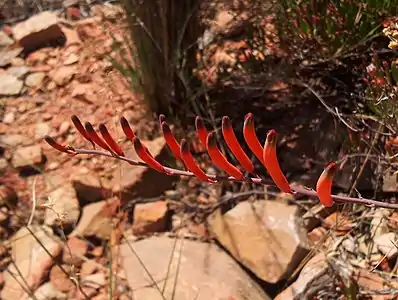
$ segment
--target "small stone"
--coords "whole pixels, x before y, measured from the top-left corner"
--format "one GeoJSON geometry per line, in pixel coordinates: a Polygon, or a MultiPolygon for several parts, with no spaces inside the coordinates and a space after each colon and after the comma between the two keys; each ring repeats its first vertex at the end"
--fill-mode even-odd
{"type": "Polygon", "coordinates": [[[47,86],[47,90],[50,91],[54,90],[57,86],[55,82],[54,81],[50,81],[47,86]]]}
{"type": "Polygon", "coordinates": [[[79,60],[79,56],[77,54],[73,53],[72,53],[65,59],[64,64],[65,65],[71,65],[77,63],[79,60]]]}
{"type": "Polygon", "coordinates": [[[2,30],[0,30],[0,48],[7,46],[8,46],[14,43],[14,41],[2,30]]]}
{"type": "Polygon", "coordinates": [[[398,190],[398,175],[396,174],[391,174],[391,172],[386,171],[384,174],[383,179],[383,183],[382,188],[383,192],[397,192],[398,190]]]}
{"type": "Polygon", "coordinates": [[[3,123],[8,124],[12,124],[15,120],[15,113],[13,112],[9,112],[5,114],[3,118],[3,123]]]}
{"type": "Polygon", "coordinates": [[[24,144],[24,143],[27,139],[25,136],[17,134],[10,134],[6,135],[0,136],[0,144],[2,147],[9,148],[13,148],[22,144],[24,144]]]}
{"type": "Polygon", "coordinates": [[[387,255],[387,259],[391,259],[397,256],[398,252],[398,250],[393,243],[397,242],[397,234],[393,232],[389,232],[382,235],[374,239],[374,247],[379,250],[382,254],[387,255]]]}
{"type": "Polygon", "coordinates": [[[5,172],[8,167],[8,161],[4,158],[0,158],[0,173],[5,172]]]}
{"type": "Polygon", "coordinates": [[[88,243],[85,241],[76,237],[70,237],[68,240],[63,252],[63,262],[67,264],[74,265],[78,267],[84,262],[83,258],[86,254],[88,249],[88,243]]]}
{"type": "Polygon", "coordinates": [[[165,201],[157,201],[157,202],[141,204],[136,204],[134,210],[133,234],[137,235],[163,231],[166,230],[167,222],[167,214],[168,210],[167,205],[165,201]]]}
{"type": "MultiPolygon", "coordinates": [[[[37,289],[34,294],[36,300],[53,300],[51,299],[62,300],[67,299],[67,295],[57,290],[52,283],[53,282],[46,282],[37,289]]],[[[23,300],[30,300],[33,298],[27,297],[23,300]]]]}
{"type": "Polygon", "coordinates": [[[18,169],[22,169],[29,168],[32,166],[37,166],[43,163],[43,156],[42,149],[40,145],[32,145],[34,146],[30,146],[19,148],[13,154],[11,163],[14,168],[18,169]]]}
{"type": "Polygon", "coordinates": [[[16,77],[12,75],[8,74],[0,74],[0,95],[5,96],[14,96],[19,95],[22,91],[23,86],[23,82],[16,77]]]}
{"type": "Polygon", "coordinates": [[[47,170],[51,170],[50,171],[57,169],[60,165],[61,164],[57,162],[53,162],[51,163],[47,166],[47,170]]]}
{"type": "Polygon", "coordinates": [[[83,263],[81,267],[80,274],[81,277],[85,277],[86,276],[94,273],[98,268],[97,263],[93,260],[88,260],[84,262],[83,263]]]}
{"type": "Polygon", "coordinates": [[[23,49],[21,48],[15,48],[17,49],[7,50],[1,50],[0,53],[0,67],[4,67],[10,65],[14,58],[15,58],[21,53],[23,49]]]}
{"type": "Polygon", "coordinates": [[[98,289],[104,286],[106,282],[104,273],[101,272],[93,274],[89,275],[88,275],[82,278],[82,285],[98,289]]]}
{"type": "Polygon", "coordinates": [[[35,135],[36,139],[42,139],[47,135],[50,133],[51,129],[49,123],[40,122],[42,123],[37,123],[35,127],[35,135]]]}
{"type": "Polygon", "coordinates": [[[44,78],[46,76],[44,72],[35,72],[37,73],[32,73],[27,76],[25,80],[25,85],[29,87],[34,88],[42,86],[44,78]]]}
{"type": "Polygon", "coordinates": [[[80,5],[79,4],[79,0],[64,0],[63,3],[63,7],[66,8],[76,6],[80,5]]]}
{"type": "Polygon", "coordinates": [[[71,66],[65,66],[61,67],[52,72],[50,72],[50,76],[55,83],[60,86],[63,86],[70,82],[77,71],[75,67],[71,66]]]}
{"type": "MultiPolygon", "coordinates": [[[[63,272],[61,268],[57,265],[56,265],[51,269],[50,274],[50,281],[57,290],[61,292],[67,292],[71,290],[75,287],[74,283],[69,279],[68,275],[63,272]]],[[[69,265],[63,264],[62,266],[65,271],[69,274],[70,274],[71,270],[71,266],[69,265]]]]}
{"type": "Polygon", "coordinates": [[[90,203],[99,201],[104,199],[111,195],[111,194],[104,186],[101,181],[98,177],[87,172],[83,172],[86,170],[81,170],[81,173],[74,173],[71,178],[71,181],[76,191],[79,200],[84,203],[90,203]]]}
{"type": "Polygon", "coordinates": [[[58,130],[58,134],[60,135],[64,135],[69,132],[70,127],[70,123],[67,121],[63,121],[65,122],[62,122],[58,130]]]}
{"type": "Polygon", "coordinates": [[[11,65],[14,66],[24,66],[25,64],[25,60],[19,57],[16,57],[11,60],[11,65]]]}

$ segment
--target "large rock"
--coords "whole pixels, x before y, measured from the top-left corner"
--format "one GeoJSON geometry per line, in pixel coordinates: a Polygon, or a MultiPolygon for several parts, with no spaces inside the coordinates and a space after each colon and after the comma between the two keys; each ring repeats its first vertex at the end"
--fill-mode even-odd
{"type": "Polygon", "coordinates": [[[53,257],[57,257],[60,253],[62,248],[60,240],[52,234],[51,230],[44,226],[33,226],[31,229],[39,240],[41,244],[34,237],[25,227],[19,230],[15,235],[11,241],[12,255],[15,264],[10,264],[7,271],[4,275],[5,283],[3,290],[1,292],[1,299],[6,300],[10,300],[23,299],[25,295],[24,290],[19,283],[24,282],[28,285],[28,289],[36,290],[43,278],[47,275],[49,270],[54,263],[53,257]],[[49,256],[46,250],[50,253],[52,257],[49,256]],[[15,265],[19,271],[16,270],[15,265]]]}
{"type": "Polygon", "coordinates": [[[319,253],[311,259],[308,262],[301,271],[299,276],[295,282],[282,292],[276,296],[275,300],[289,300],[296,299],[294,300],[305,299],[314,299],[315,295],[309,294],[310,289],[312,294],[318,292],[310,288],[317,287],[324,287],[326,282],[332,280],[331,276],[328,273],[328,266],[327,262],[323,253],[319,253]]]}
{"type": "Polygon", "coordinates": [[[135,242],[130,241],[120,245],[120,255],[125,274],[130,287],[133,291],[134,299],[143,299],[160,300],[165,299],[184,300],[188,299],[205,300],[224,300],[228,299],[241,300],[245,299],[256,300],[265,300],[270,299],[252,279],[241,268],[233,259],[215,245],[180,239],[177,240],[165,237],[153,237],[135,242]],[[138,256],[157,284],[160,289],[155,288],[152,281],[137,258],[138,256]],[[164,291],[164,297],[160,296],[159,289],[164,291]],[[175,293],[173,298],[173,290],[175,293]]]}
{"type": "Polygon", "coordinates": [[[33,50],[37,48],[42,47],[50,43],[64,39],[66,39],[59,25],[59,20],[55,12],[44,11],[24,21],[17,24],[12,28],[13,36],[26,51],[33,50]]]}
{"type": "Polygon", "coordinates": [[[14,96],[19,95],[22,91],[23,85],[23,81],[20,80],[16,77],[12,75],[4,73],[5,74],[0,74],[0,96],[14,96]]]}
{"type": "Polygon", "coordinates": [[[110,199],[87,205],[83,208],[82,215],[80,219],[78,224],[70,236],[94,236],[104,240],[109,240],[111,232],[113,228],[110,225],[113,217],[119,207],[120,203],[119,199],[115,197],[115,198],[110,199]]]}
{"type": "Polygon", "coordinates": [[[25,169],[39,166],[43,161],[43,156],[42,149],[40,145],[35,145],[31,146],[23,147],[17,149],[14,153],[12,157],[12,161],[11,162],[13,167],[20,170],[24,170],[25,169]]]}
{"type": "Polygon", "coordinates": [[[45,224],[50,226],[59,225],[62,220],[62,224],[65,228],[69,228],[75,226],[79,218],[80,212],[80,208],[76,193],[73,187],[70,183],[67,183],[51,192],[50,192],[49,196],[49,200],[48,207],[45,214],[45,224]]]}
{"type": "Polygon", "coordinates": [[[223,215],[218,211],[209,217],[210,229],[222,245],[239,261],[261,279],[270,283],[276,283],[290,275],[308,252],[308,243],[306,232],[301,225],[297,216],[298,210],[296,206],[291,205],[278,201],[258,201],[252,204],[248,202],[242,202],[234,208],[223,215]]]}
{"type": "MultiPolygon", "coordinates": [[[[132,199],[138,196],[143,197],[156,197],[161,195],[166,190],[171,189],[174,181],[176,177],[163,174],[149,168],[129,165],[128,163],[123,163],[120,169],[115,170],[112,183],[113,191],[116,195],[120,195],[123,200],[127,200],[132,199]]],[[[163,162],[170,158],[168,149],[167,149],[165,141],[162,136],[151,141],[143,141],[150,152],[159,162],[163,162]]],[[[127,157],[140,161],[140,159],[132,148],[125,152],[127,157]]]]}

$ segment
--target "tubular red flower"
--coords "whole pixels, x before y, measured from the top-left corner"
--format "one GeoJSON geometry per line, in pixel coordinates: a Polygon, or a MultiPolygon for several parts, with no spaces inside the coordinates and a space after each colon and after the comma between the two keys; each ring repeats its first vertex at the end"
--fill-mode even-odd
{"type": "Polygon", "coordinates": [[[93,142],[102,148],[108,151],[112,152],[112,151],[106,143],[101,138],[96,132],[91,123],[87,122],[85,124],[85,128],[87,132],[88,135],[93,142]]]}
{"type": "Polygon", "coordinates": [[[254,114],[250,113],[245,116],[245,118],[243,130],[244,138],[247,144],[251,150],[259,160],[263,163],[263,148],[260,143],[256,135],[254,124],[253,115],[254,114]]]}
{"type": "Polygon", "coordinates": [[[172,152],[176,158],[181,159],[180,149],[180,145],[179,144],[175,138],[168,124],[164,121],[161,124],[162,131],[165,138],[167,144],[172,152]]]}
{"type": "Polygon", "coordinates": [[[241,147],[239,143],[233,130],[233,128],[230,119],[226,116],[224,116],[222,122],[222,130],[223,136],[228,146],[241,165],[249,172],[252,173],[254,172],[254,165],[246,154],[241,147]]]}
{"type": "Polygon", "coordinates": [[[94,146],[94,142],[92,140],[89,136],[82,124],[80,120],[76,115],[72,115],[71,118],[73,124],[80,134],[94,146]]]}
{"type": "Polygon", "coordinates": [[[263,153],[263,159],[264,165],[272,179],[278,188],[282,191],[286,193],[292,193],[290,186],[279,165],[276,153],[276,130],[270,130],[267,135],[263,153]]]}
{"type": "Polygon", "coordinates": [[[229,175],[237,179],[242,179],[243,175],[241,171],[237,168],[228,162],[227,160],[217,147],[217,143],[216,138],[214,133],[209,133],[207,137],[207,150],[211,159],[214,164],[229,175]]]}
{"type": "Polygon", "coordinates": [[[50,146],[59,151],[62,152],[70,154],[73,154],[73,151],[72,151],[66,147],[58,143],[51,137],[47,135],[44,138],[44,139],[50,146]]]}
{"type": "Polygon", "coordinates": [[[198,137],[203,145],[206,146],[207,140],[208,132],[202,119],[198,116],[197,116],[195,120],[195,124],[198,137]]]}
{"type": "Polygon", "coordinates": [[[104,124],[100,124],[99,126],[99,130],[103,138],[108,145],[114,152],[120,156],[124,156],[124,153],[121,148],[112,137],[111,135],[104,124]]]}
{"type": "Polygon", "coordinates": [[[134,148],[137,154],[144,162],[148,164],[148,166],[154,169],[159,172],[169,174],[161,164],[155,160],[148,150],[141,142],[138,137],[134,137],[133,142],[134,148]]]}
{"type": "Polygon", "coordinates": [[[120,122],[122,129],[127,138],[132,142],[135,137],[135,135],[129,124],[129,123],[125,117],[121,117],[120,122]]]}
{"type": "Polygon", "coordinates": [[[334,202],[331,195],[331,190],[334,176],[337,170],[337,165],[335,162],[331,162],[326,165],[326,166],[324,170],[321,174],[317,182],[316,189],[317,194],[320,201],[324,206],[329,207],[333,206],[334,202]]]}
{"type": "Polygon", "coordinates": [[[198,166],[193,157],[190,151],[190,147],[185,139],[182,139],[180,144],[180,148],[181,158],[183,161],[188,170],[192,172],[196,177],[202,181],[206,182],[215,183],[215,181],[211,180],[202,169],[198,166]]]}

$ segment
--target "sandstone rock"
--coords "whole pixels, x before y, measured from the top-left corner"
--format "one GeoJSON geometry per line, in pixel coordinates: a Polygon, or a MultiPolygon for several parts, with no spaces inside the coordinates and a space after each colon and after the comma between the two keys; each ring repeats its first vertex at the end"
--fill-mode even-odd
{"type": "MultiPolygon", "coordinates": [[[[49,275],[51,284],[52,283],[56,290],[60,291],[65,293],[71,290],[75,287],[74,283],[70,280],[68,275],[64,273],[58,265],[56,265],[51,269],[50,276],[49,275]]],[[[69,274],[71,274],[71,266],[63,263],[62,268],[69,274]]]]}
{"type": "Polygon", "coordinates": [[[77,199],[76,192],[71,184],[67,183],[51,192],[49,195],[50,208],[49,206],[46,210],[45,217],[45,224],[51,226],[57,225],[62,219],[62,225],[67,228],[69,228],[76,225],[80,214],[80,208],[79,203],[77,199]]]}
{"type": "Polygon", "coordinates": [[[324,254],[320,253],[315,256],[305,265],[296,281],[281,293],[276,296],[275,300],[289,300],[293,299],[297,300],[302,299],[312,299],[314,296],[308,293],[312,286],[325,286],[326,282],[333,279],[327,274],[328,266],[324,254]],[[319,284],[315,284],[316,281],[319,284]]]}
{"type": "Polygon", "coordinates": [[[42,149],[40,145],[32,145],[34,146],[30,146],[19,148],[15,151],[12,157],[12,161],[11,162],[13,167],[17,169],[22,170],[30,168],[33,166],[39,166],[43,161],[43,156],[42,149]]]}
{"type": "Polygon", "coordinates": [[[144,234],[155,232],[165,231],[167,226],[168,218],[168,213],[167,203],[164,201],[158,201],[156,202],[150,203],[136,204],[134,208],[134,213],[133,232],[135,235],[144,234]]]}
{"type": "Polygon", "coordinates": [[[75,67],[73,66],[63,66],[49,73],[49,75],[54,82],[59,86],[63,86],[70,82],[77,71],[75,67]]]}
{"type": "Polygon", "coordinates": [[[88,242],[85,241],[76,237],[70,237],[67,242],[64,248],[63,253],[63,261],[65,264],[74,265],[74,266],[79,267],[83,262],[84,261],[82,257],[85,256],[88,250],[88,242]]]}
{"type": "Polygon", "coordinates": [[[36,123],[35,128],[35,138],[38,139],[42,139],[47,135],[50,133],[51,129],[50,124],[47,122],[39,122],[41,123],[36,123]]]}
{"type": "MultiPolygon", "coordinates": [[[[62,300],[67,299],[67,295],[57,290],[51,282],[46,282],[37,289],[34,294],[35,298],[35,300],[51,300],[55,299],[58,300],[62,300]]],[[[33,300],[31,297],[27,296],[24,300],[33,300]]]]}
{"type": "Polygon", "coordinates": [[[234,208],[223,215],[217,210],[209,219],[210,229],[222,245],[239,261],[248,268],[261,279],[270,283],[275,283],[289,276],[308,252],[309,248],[306,232],[300,224],[297,216],[298,210],[296,206],[291,205],[278,201],[258,201],[253,204],[246,202],[241,202],[234,208]]]}
{"type": "Polygon", "coordinates": [[[7,46],[8,46],[14,43],[13,39],[12,39],[2,30],[0,30],[0,48],[7,46]]]}
{"type": "Polygon", "coordinates": [[[23,82],[16,77],[12,75],[6,74],[0,74],[0,96],[14,96],[19,95],[22,91],[23,86],[23,82]]]}
{"type": "MultiPolygon", "coordinates": [[[[122,164],[121,169],[115,170],[115,171],[111,185],[115,194],[120,195],[122,200],[130,200],[138,195],[142,197],[156,197],[161,195],[164,191],[172,188],[173,183],[176,179],[172,176],[166,176],[152,169],[132,166],[128,164],[122,164]]],[[[150,152],[157,160],[161,161],[170,157],[163,136],[150,141],[141,141],[146,145],[150,152]]],[[[136,153],[133,149],[128,149],[126,152],[126,156],[131,157],[129,158],[140,160],[136,153]]]]}
{"type": "Polygon", "coordinates": [[[65,38],[65,37],[59,25],[59,20],[55,12],[44,11],[24,21],[17,24],[12,28],[13,36],[26,51],[34,50],[39,47],[43,47],[49,43],[61,40],[65,38]]]}
{"type": "Polygon", "coordinates": [[[23,78],[29,72],[29,68],[25,66],[13,66],[7,69],[7,73],[13,76],[14,76],[19,79],[23,78]]]}
{"type": "Polygon", "coordinates": [[[37,73],[32,73],[27,76],[25,80],[25,85],[32,88],[41,87],[43,83],[43,81],[45,77],[46,76],[44,72],[35,72],[37,73]]]}
{"type": "Polygon", "coordinates": [[[17,58],[20,53],[21,53],[23,49],[21,48],[16,48],[14,49],[5,49],[0,51],[0,67],[4,67],[9,65],[12,63],[13,59],[17,58]]]}
{"type": "MultiPolygon", "coordinates": [[[[23,228],[16,233],[11,242],[13,259],[20,273],[20,275],[16,270],[13,264],[8,265],[8,272],[4,273],[5,284],[3,289],[1,292],[1,299],[8,300],[22,299],[24,295],[24,291],[18,282],[26,282],[31,290],[36,290],[43,278],[48,272],[54,262],[53,260],[24,226],[23,228]],[[14,274],[15,278],[10,273],[14,274]]],[[[55,258],[61,251],[61,244],[59,239],[53,235],[50,229],[45,226],[32,226],[31,229],[47,250],[55,258]]]]}
{"type": "Polygon", "coordinates": [[[95,203],[87,205],[83,208],[82,215],[78,224],[70,236],[95,236],[101,239],[105,240],[109,240],[112,229],[111,223],[112,217],[116,212],[120,204],[119,199],[115,198],[110,198],[112,199],[102,201],[95,203]]]}
{"type": "Polygon", "coordinates": [[[130,287],[134,292],[134,299],[149,299],[153,300],[172,299],[173,288],[176,283],[174,300],[194,299],[199,300],[223,300],[227,299],[242,300],[246,299],[255,300],[263,300],[270,299],[261,289],[241,268],[233,259],[215,245],[180,239],[176,240],[165,237],[152,237],[147,239],[121,244],[120,251],[122,265],[130,287]],[[138,260],[137,255],[145,265],[146,268],[162,290],[165,284],[163,299],[157,290],[154,286],[150,278],[138,260]],[[133,253],[130,247],[134,248],[137,256],[133,253]],[[170,268],[168,267],[171,258],[170,268]]]}

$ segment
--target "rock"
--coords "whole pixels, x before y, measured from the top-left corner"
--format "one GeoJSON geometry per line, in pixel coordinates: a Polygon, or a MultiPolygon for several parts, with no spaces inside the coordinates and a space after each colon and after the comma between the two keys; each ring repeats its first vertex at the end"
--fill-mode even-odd
{"type": "Polygon", "coordinates": [[[27,76],[25,80],[25,85],[29,87],[34,88],[40,87],[43,85],[43,81],[45,77],[46,76],[44,72],[35,72],[37,73],[32,73],[27,76]]]}
{"type": "Polygon", "coordinates": [[[65,59],[64,64],[65,65],[71,65],[77,63],[79,60],[79,56],[77,54],[73,53],[72,53],[65,59]]]}
{"type": "Polygon", "coordinates": [[[383,180],[382,191],[385,192],[397,192],[398,190],[398,179],[397,181],[398,175],[396,174],[391,174],[391,173],[387,171],[384,173],[383,180]]]}
{"type": "Polygon", "coordinates": [[[8,124],[12,124],[15,120],[15,113],[13,112],[9,112],[5,114],[3,118],[3,123],[8,124]]]}
{"type": "Polygon", "coordinates": [[[25,60],[19,57],[16,57],[11,60],[11,65],[14,66],[24,66],[25,64],[25,60]]]}
{"type": "Polygon", "coordinates": [[[390,231],[388,225],[388,220],[392,213],[393,212],[389,209],[383,208],[378,208],[374,211],[372,220],[370,225],[371,237],[376,238],[390,231]]]}
{"type": "Polygon", "coordinates": [[[35,138],[38,139],[42,139],[47,135],[50,133],[51,129],[50,124],[47,122],[39,122],[41,123],[36,123],[35,128],[35,138]]]}
{"type": "Polygon", "coordinates": [[[393,232],[388,232],[390,233],[385,233],[374,239],[374,248],[378,249],[382,254],[387,255],[387,259],[391,259],[397,256],[398,252],[398,250],[393,243],[394,241],[394,244],[397,240],[397,234],[393,232]]]}
{"type": "Polygon", "coordinates": [[[165,299],[184,300],[188,299],[205,300],[221,300],[228,299],[241,300],[245,299],[256,300],[263,300],[270,299],[261,289],[242,269],[232,258],[214,244],[208,244],[195,241],[162,237],[152,237],[135,242],[123,243],[120,247],[120,255],[123,268],[130,288],[134,289],[134,298],[157,300],[165,299]],[[161,285],[158,289],[162,290],[165,283],[163,299],[157,289],[152,285],[152,281],[136,257],[138,256],[156,282],[161,285]],[[173,289],[176,283],[175,297],[172,297],[173,289]],[[134,248],[136,255],[132,252],[130,247],[134,248]],[[163,279],[167,276],[167,282],[163,279]]]}
{"type": "Polygon", "coordinates": [[[5,49],[0,51],[0,67],[5,67],[11,64],[13,60],[13,59],[17,58],[20,53],[21,53],[23,49],[21,48],[16,48],[14,49],[5,49]]]}
{"type": "Polygon", "coordinates": [[[222,216],[219,210],[209,217],[210,230],[216,237],[221,244],[239,261],[261,279],[270,283],[275,283],[285,278],[291,274],[308,252],[309,248],[306,232],[300,224],[297,215],[298,211],[297,206],[289,205],[280,201],[258,201],[253,204],[246,202],[242,202],[222,216]]]}
{"type": "MultiPolygon", "coordinates": [[[[152,169],[132,166],[128,164],[122,164],[120,170],[115,170],[111,184],[113,188],[113,192],[121,197],[122,201],[126,201],[135,197],[138,195],[141,197],[148,198],[160,196],[164,191],[172,188],[174,180],[177,180],[171,176],[167,176],[152,169]]],[[[167,148],[163,136],[150,141],[142,141],[147,147],[152,155],[160,162],[166,159],[170,159],[169,152],[167,148]]],[[[128,149],[126,152],[126,156],[132,159],[140,160],[139,158],[133,149],[128,149]]]]}
{"type": "Polygon", "coordinates": [[[81,267],[80,274],[81,277],[85,277],[86,276],[94,273],[98,268],[97,263],[93,260],[88,260],[84,262],[83,263],[81,267]]]}
{"type": "Polygon", "coordinates": [[[29,71],[29,68],[23,65],[21,66],[13,66],[7,69],[7,73],[13,76],[14,76],[19,79],[23,78],[29,71]]]}
{"type": "Polygon", "coordinates": [[[76,192],[71,184],[67,183],[56,189],[49,194],[49,198],[50,206],[46,209],[45,218],[45,224],[51,226],[57,225],[62,219],[62,225],[67,228],[75,226],[78,220],[80,213],[80,208],[79,203],[77,199],[76,192]]]}
{"type": "Polygon", "coordinates": [[[88,250],[88,243],[85,241],[76,237],[70,237],[67,242],[65,248],[64,246],[63,255],[63,262],[66,264],[73,265],[77,267],[81,266],[83,262],[83,258],[86,254],[88,250]]]}
{"type": "Polygon", "coordinates": [[[81,44],[82,42],[76,30],[68,28],[69,27],[62,26],[61,28],[63,32],[66,37],[66,46],[81,44]]]}
{"type": "Polygon", "coordinates": [[[75,6],[79,6],[79,0],[64,0],[63,3],[62,2],[64,8],[72,7],[75,6]]]}
{"type": "Polygon", "coordinates": [[[111,196],[111,192],[106,188],[98,177],[89,173],[89,170],[86,169],[76,174],[72,174],[71,181],[76,191],[78,199],[83,203],[90,203],[99,201],[111,196]]]}
{"type": "Polygon", "coordinates": [[[4,158],[0,158],[0,173],[1,173],[5,172],[8,167],[8,161],[4,158]]]}
{"type": "Polygon", "coordinates": [[[70,82],[77,71],[75,67],[73,66],[63,66],[51,72],[50,73],[49,75],[54,82],[59,86],[63,86],[70,82]]]}
{"type": "Polygon", "coordinates": [[[110,226],[113,215],[114,215],[119,207],[120,203],[119,199],[115,198],[110,199],[87,205],[83,208],[82,215],[78,224],[70,236],[94,236],[100,239],[105,240],[109,240],[111,232],[113,228],[110,226]]]}
{"type": "Polygon", "coordinates": [[[69,122],[68,121],[64,121],[64,123],[63,121],[59,127],[58,132],[59,135],[63,135],[67,134],[70,128],[71,127],[69,122]]]}
{"type": "Polygon", "coordinates": [[[12,39],[2,30],[0,30],[0,48],[7,46],[8,46],[14,43],[13,39],[12,39]]]}
{"type": "Polygon", "coordinates": [[[26,51],[30,51],[35,49],[46,45],[53,42],[57,42],[65,38],[65,37],[59,25],[59,21],[56,12],[45,11],[35,15],[24,21],[17,24],[12,28],[13,36],[26,51]]]}
{"type": "Polygon", "coordinates": [[[148,203],[136,204],[134,208],[134,219],[133,226],[132,230],[135,235],[146,234],[156,232],[165,231],[167,226],[168,220],[168,210],[166,201],[156,201],[158,202],[148,203]]]}
{"type": "Polygon", "coordinates": [[[22,135],[16,134],[7,134],[9,135],[4,135],[0,136],[0,146],[6,148],[13,148],[18,146],[22,144],[24,144],[24,142],[28,141],[28,138],[22,135]]]}
{"type": "Polygon", "coordinates": [[[6,300],[22,299],[25,293],[21,287],[19,282],[24,282],[29,286],[28,289],[36,290],[42,280],[54,263],[53,257],[57,257],[61,251],[61,243],[59,239],[53,235],[50,229],[45,226],[32,226],[31,229],[42,244],[41,246],[25,227],[21,228],[15,235],[11,241],[13,261],[20,272],[17,272],[14,265],[10,264],[8,267],[8,272],[4,273],[5,284],[3,289],[1,292],[1,299],[6,300]],[[42,246],[43,245],[48,252],[52,257],[49,256],[42,246]],[[10,275],[11,272],[14,276],[10,275]]]}
{"type": "Polygon", "coordinates": [[[0,96],[14,96],[19,95],[22,91],[23,86],[23,82],[16,77],[12,75],[6,74],[0,74],[0,96]]]}
{"type": "Polygon", "coordinates": [[[42,149],[40,145],[34,145],[32,146],[23,147],[21,148],[17,148],[12,157],[11,163],[13,167],[22,171],[26,169],[31,169],[32,167],[36,167],[40,166],[43,162],[43,156],[42,149]]]}
{"type": "Polygon", "coordinates": [[[4,205],[13,207],[17,205],[18,197],[18,196],[14,188],[10,186],[6,185],[1,185],[0,188],[0,206],[2,206],[4,205]]]}
{"type": "MultiPolygon", "coordinates": [[[[62,300],[67,299],[67,295],[57,290],[51,282],[46,282],[37,289],[34,294],[35,298],[35,300],[51,300],[55,299],[58,300],[62,300]]],[[[32,298],[28,296],[23,300],[32,300],[32,298]]]]}
{"type": "Polygon", "coordinates": [[[93,274],[89,275],[88,275],[82,278],[81,283],[83,286],[90,287],[97,289],[101,288],[102,287],[106,284],[105,276],[104,273],[101,272],[93,274]]]}
{"type": "MultiPolygon", "coordinates": [[[[74,288],[75,286],[73,282],[70,279],[68,275],[64,273],[58,265],[56,265],[51,269],[50,276],[50,282],[54,285],[55,289],[61,292],[68,292],[74,288]]],[[[69,274],[71,274],[71,266],[63,263],[62,268],[69,274]]]]}
{"type": "Polygon", "coordinates": [[[324,287],[329,280],[332,284],[332,278],[327,274],[328,266],[325,257],[323,253],[319,253],[311,259],[307,263],[302,270],[297,280],[286,289],[275,297],[274,300],[308,299],[312,299],[317,295],[312,295],[315,291],[310,289],[313,287],[324,287]]]}

